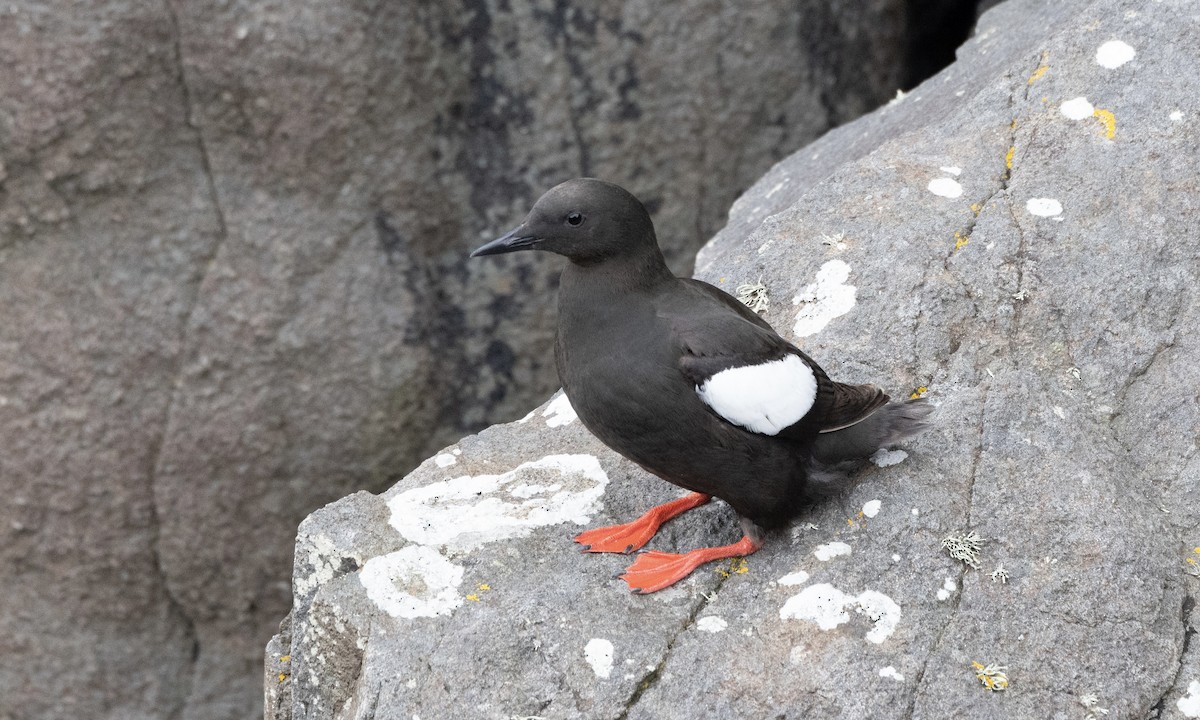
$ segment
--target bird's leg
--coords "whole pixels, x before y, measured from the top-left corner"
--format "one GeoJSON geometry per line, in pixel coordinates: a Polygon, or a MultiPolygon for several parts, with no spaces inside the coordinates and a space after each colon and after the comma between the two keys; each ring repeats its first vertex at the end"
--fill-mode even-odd
{"type": "Polygon", "coordinates": [[[749,555],[760,549],[763,543],[762,529],[743,517],[742,524],[744,535],[740,541],[726,546],[697,549],[684,554],[678,554],[650,551],[639,554],[636,561],[620,576],[635,594],[647,594],[666,588],[684,578],[700,565],[716,560],[749,555]]]}
{"type": "Polygon", "coordinates": [[[583,545],[584,552],[608,552],[629,553],[640,548],[653,537],[663,523],[689,510],[704,504],[711,500],[711,495],[693,492],[679,499],[653,507],[640,517],[629,523],[597,528],[580,533],[573,540],[583,545]]]}

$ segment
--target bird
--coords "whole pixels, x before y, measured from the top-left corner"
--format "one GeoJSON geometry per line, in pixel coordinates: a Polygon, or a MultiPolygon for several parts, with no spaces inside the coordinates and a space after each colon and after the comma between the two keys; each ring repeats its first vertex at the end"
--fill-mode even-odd
{"type": "Polygon", "coordinates": [[[928,429],[932,406],[922,398],[894,402],[876,385],[833,382],[817,363],[737,299],[702,280],[678,277],[666,266],[649,213],[636,197],[616,184],[592,178],[576,178],[557,185],[540,197],[520,226],[471,252],[471,258],[537,249],[567,258],[559,283],[555,362],[563,391],[582,424],[605,445],[657,477],[689,491],[687,495],[653,508],[632,522],[584,531],[574,538],[585,552],[631,553],[644,547],[666,521],[719,497],[738,515],[743,536],[737,543],[676,553],[643,550],[620,577],[634,593],[647,594],[673,585],[707,562],[749,555],[762,547],[768,532],[786,525],[806,508],[843,489],[856,461],[928,429]]]}

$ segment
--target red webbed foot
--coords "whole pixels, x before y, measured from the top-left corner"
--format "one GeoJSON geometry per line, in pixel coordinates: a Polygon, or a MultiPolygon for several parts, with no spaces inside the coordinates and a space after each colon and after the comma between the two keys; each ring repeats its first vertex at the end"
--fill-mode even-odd
{"type": "Polygon", "coordinates": [[[586,552],[604,552],[629,553],[642,547],[653,537],[663,523],[685,512],[708,502],[712,496],[699,493],[691,493],[684,497],[652,508],[640,517],[629,523],[597,528],[580,533],[573,539],[583,546],[582,550],[586,552]]]}
{"type": "Polygon", "coordinates": [[[699,566],[708,562],[725,558],[746,556],[757,551],[762,545],[762,541],[746,536],[736,543],[720,547],[697,549],[684,554],[678,554],[650,551],[639,554],[636,561],[619,577],[625,581],[633,592],[639,594],[652,593],[670,586],[686,577],[699,566]]]}

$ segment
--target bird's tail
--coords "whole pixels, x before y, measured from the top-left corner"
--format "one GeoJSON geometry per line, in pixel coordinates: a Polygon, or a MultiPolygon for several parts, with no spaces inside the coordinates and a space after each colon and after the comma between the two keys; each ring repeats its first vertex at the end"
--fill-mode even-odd
{"type": "Polygon", "coordinates": [[[859,423],[834,432],[819,434],[812,447],[812,457],[821,464],[836,465],[845,461],[867,458],[878,450],[919,434],[930,426],[927,418],[934,408],[922,398],[897,403],[889,403],[859,423]]]}
{"type": "Polygon", "coordinates": [[[847,473],[860,461],[869,457],[878,450],[919,434],[932,426],[928,419],[934,407],[922,398],[896,403],[889,403],[859,423],[834,432],[819,434],[812,447],[806,494],[809,500],[835,493],[844,487],[847,473]]]}

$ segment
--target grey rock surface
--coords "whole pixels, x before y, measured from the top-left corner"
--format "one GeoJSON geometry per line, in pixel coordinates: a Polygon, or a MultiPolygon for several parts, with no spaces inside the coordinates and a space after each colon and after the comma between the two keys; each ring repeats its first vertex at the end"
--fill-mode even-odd
{"type": "Polygon", "coordinates": [[[450,439],[520,413],[555,386],[549,359],[554,263],[533,257],[487,265],[462,262],[481,237],[505,231],[543,188],[572,175],[597,174],[631,185],[656,208],[674,264],[684,270],[734,197],[778,157],[890,97],[904,75],[905,4],[897,0],[826,3],[683,3],[448,2],[429,3],[14,1],[0,9],[0,459],[0,718],[233,718],[259,715],[261,648],[292,600],[287,579],[296,524],[314,508],[362,488],[381,490],[450,439]]]}
{"type": "MultiPolygon", "coordinates": [[[[309,516],[298,534],[292,615],[268,651],[267,699],[270,718],[775,718],[1186,718],[1200,716],[1200,642],[1196,641],[1200,554],[1200,421],[1196,225],[1200,202],[1194,162],[1200,154],[1200,79],[1196,74],[1200,11],[1186,0],[1039,3],[1013,0],[986,13],[955,64],[895,103],[840,129],[778,164],[734,206],[728,227],[699,255],[698,276],[728,288],[761,280],[772,302],[765,316],[840,380],[879,382],[899,396],[923,391],[937,406],[936,429],[867,467],[851,491],[806,513],[743,563],[715,564],[658,595],[632,597],[615,578],[630,558],[579,554],[569,539],[583,527],[626,520],[679,492],[598,445],[558,398],[516,423],[494,427],[443,450],[379,498],[359,493],[309,516]],[[948,556],[942,539],[966,531],[984,538],[975,568],[948,556]],[[1008,689],[989,691],[974,664],[1003,667],[1008,689]]],[[[669,523],[650,548],[681,551],[738,537],[730,512],[715,503],[669,523]]]]}

